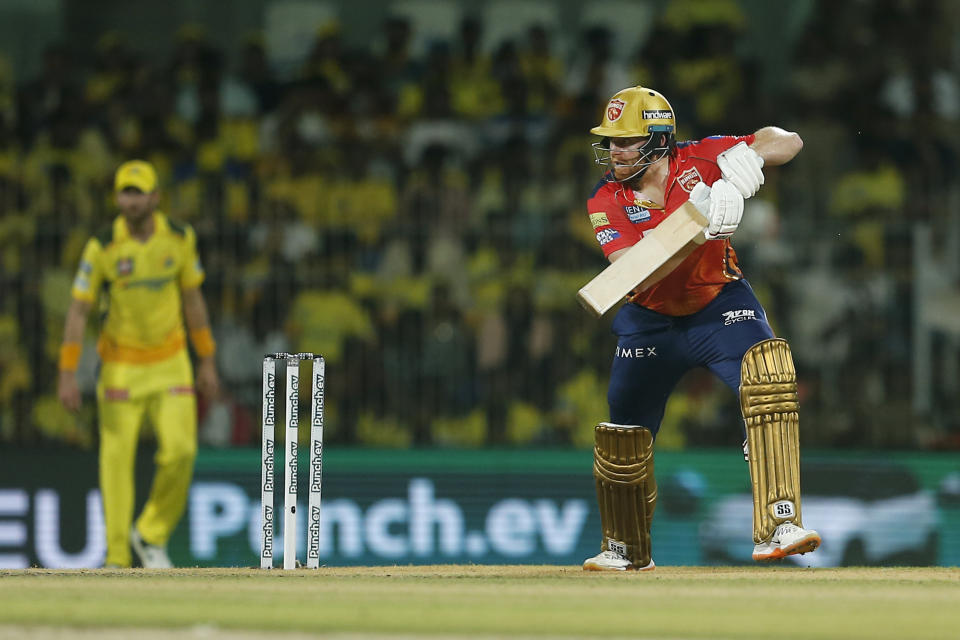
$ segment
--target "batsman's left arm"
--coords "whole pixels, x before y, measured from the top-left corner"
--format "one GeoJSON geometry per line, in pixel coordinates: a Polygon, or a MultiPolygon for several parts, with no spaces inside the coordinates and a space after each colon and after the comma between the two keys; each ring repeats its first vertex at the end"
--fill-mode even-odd
{"type": "Polygon", "coordinates": [[[791,160],[799,153],[803,146],[803,141],[797,133],[788,131],[776,126],[766,126],[755,132],[755,140],[750,146],[763,160],[764,166],[777,166],[785,164],[791,160]]]}
{"type": "Polygon", "coordinates": [[[767,126],[755,132],[753,143],[748,146],[744,140],[717,155],[717,163],[721,171],[721,176],[735,187],[744,199],[754,196],[764,183],[763,167],[783,165],[797,155],[804,144],[798,134],[773,126],[767,126]]]}

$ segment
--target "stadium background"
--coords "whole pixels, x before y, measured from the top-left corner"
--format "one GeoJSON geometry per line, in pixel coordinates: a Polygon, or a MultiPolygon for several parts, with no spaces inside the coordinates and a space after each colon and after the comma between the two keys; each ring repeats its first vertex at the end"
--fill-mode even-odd
{"type": "MultiPolygon", "coordinates": [[[[501,499],[554,506],[547,520],[581,524],[570,547],[543,539],[513,561],[577,562],[596,528],[589,477],[591,426],[605,415],[605,382],[613,343],[608,320],[594,321],[574,303],[574,291],[604,266],[582,206],[597,178],[588,134],[609,94],[636,82],[656,87],[672,100],[683,138],[750,131],[769,123],[800,132],[806,148],[750,201],[735,240],[746,274],[794,351],[800,379],[804,457],[888,463],[891,478],[906,469],[909,500],[935,502],[936,529],[922,540],[937,562],[956,565],[957,498],[960,493],[960,353],[960,192],[956,175],[960,110],[960,10],[953,2],[910,0],[769,3],[756,0],[437,2],[173,2],[162,4],[5,0],[0,2],[0,552],[3,563],[50,563],[37,550],[58,521],[57,545],[91,563],[95,505],[94,333],[87,337],[80,373],[86,408],[73,417],[57,405],[54,374],[70,283],[85,238],[113,215],[109,185],[114,167],[131,156],[148,158],[161,170],[165,210],[195,226],[208,275],[206,285],[226,395],[223,403],[202,406],[198,482],[222,482],[255,494],[259,421],[260,353],[317,350],[328,357],[328,499],[355,499],[364,510],[377,501],[407,499],[408,485],[458,495],[468,523],[486,521],[485,548],[496,548],[489,515],[501,499]],[[485,487],[481,501],[447,485],[485,487]],[[583,500],[587,521],[563,507],[583,500]],[[478,478],[461,472],[478,463],[478,478]]],[[[686,551],[722,496],[744,489],[747,471],[735,463],[741,435],[736,401],[705,373],[686,377],[671,401],[658,447],[688,518],[664,542],[661,564],[709,561],[686,551]]],[[[192,510],[175,538],[174,559],[184,563],[253,563],[252,555],[205,556],[192,510]]],[[[452,545],[465,555],[419,554],[415,543],[401,555],[331,555],[328,561],[504,561],[488,553],[469,555],[467,540],[452,545]]],[[[857,518],[898,492],[841,487],[857,498],[857,518]]]]}

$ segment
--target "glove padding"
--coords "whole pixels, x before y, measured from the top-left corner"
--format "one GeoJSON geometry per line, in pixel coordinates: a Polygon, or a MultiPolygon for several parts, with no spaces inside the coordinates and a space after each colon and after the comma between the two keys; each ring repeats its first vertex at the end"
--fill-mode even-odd
{"type": "Polygon", "coordinates": [[[693,188],[689,199],[708,220],[708,225],[704,230],[704,237],[709,240],[729,238],[738,226],[743,214],[744,200],[738,189],[733,184],[723,179],[715,181],[711,187],[707,187],[705,183],[700,182],[693,188]]]}
{"type": "Polygon", "coordinates": [[[717,156],[717,162],[722,173],[722,178],[730,182],[736,187],[744,199],[754,196],[764,182],[764,177],[762,169],[764,162],[762,157],[744,142],[740,142],[717,156]]]}

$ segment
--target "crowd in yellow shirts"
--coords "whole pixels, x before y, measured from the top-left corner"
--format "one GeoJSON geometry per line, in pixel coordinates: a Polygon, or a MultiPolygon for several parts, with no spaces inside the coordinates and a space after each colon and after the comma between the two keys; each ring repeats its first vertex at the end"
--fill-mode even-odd
{"type": "MultiPolygon", "coordinates": [[[[760,59],[736,46],[751,24],[732,1],[713,13],[684,12],[680,0],[667,2],[637,52],[612,51],[608,31],[587,25],[562,53],[554,30],[533,26],[517,39],[482,48],[483,21],[467,17],[453,40],[413,51],[411,22],[390,16],[367,46],[352,46],[336,22],[318,29],[314,45],[292,78],[272,71],[263,41],[254,37],[235,53],[219,49],[197,25],[181,28],[167,59],[150,60],[119,32],[102,35],[92,58],[75,55],[69,44],[47,48],[39,75],[18,79],[0,62],[0,442],[91,447],[97,438],[92,403],[74,417],[55,401],[56,363],[70,286],[85,240],[116,213],[110,197],[113,173],[122,160],[144,158],[159,170],[163,211],[193,227],[207,276],[203,289],[209,303],[224,393],[221,403],[201,405],[201,443],[221,447],[257,442],[261,355],[277,351],[323,352],[328,362],[328,430],[331,441],[379,446],[588,445],[597,416],[606,415],[605,381],[613,340],[606,321],[596,321],[575,305],[575,290],[604,266],[581,203],[600,177],[590,147],[597,106],[618,88],[642,82],[672,97],[682,139],[743,130],[769,119],[803,133],[805,153],[749,206],[735,244],[759,295],[795,348],[809,444],[904,446],[931,443],[900,426],[910,415],[910,224],[943,217],[945,193],[956,189],[960,100],[948,35],[957,10],[948,2],[933,3],[933,11],[912,12],[891,1],[855,8],[820,2],[760,59]]],[[[719,387],[693,375],[669,408],[661,446],[737,443],[738,410],[719,387]]],[[[77,370],[82,392],[93,398],[96,373],[93,327],[77,370]]],[[[938,405],[945,416],[957,400],[944,395],[938,405]]]]}

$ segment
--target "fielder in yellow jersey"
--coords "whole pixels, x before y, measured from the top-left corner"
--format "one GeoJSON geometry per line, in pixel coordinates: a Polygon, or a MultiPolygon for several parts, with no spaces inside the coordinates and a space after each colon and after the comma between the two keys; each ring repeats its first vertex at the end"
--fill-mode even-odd
{"type": "Polygon", "coordinates": [[[98,348],[101,364],[97,392],[100,432],[100,481],[107,536],[106,566],[131,567],[131,545],[146,568],[172,567],[165,546],[183,512],[191,480],[197,445],[197,409],[193,373],[186,345],[188,332],[198,358],[196,383],[201,393],[211,397],[218,395],[219,383],[214,362],[215,344],[211,334],[206,306],[199,288],[205,277],[197,254],[195,233],[189,226],[177,224],[156,209],[159,200],[156,172],[149,163],[136,160],[122,164],[115,176],[116,201],[121,213],[110,225],[87,242],[72,289],[72,301],[67,316],[59,367],[58,398],[73,412],[81,405],[75,373],[86,323],[91,308],[98,302],[102,320],[98,348]],[[156,471],[147,503],[132,529],[134,494],[134,462],[141,426],[147,415],[157,436],[156,471]]]}

